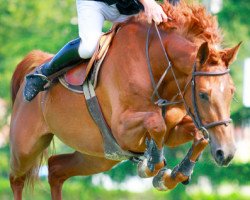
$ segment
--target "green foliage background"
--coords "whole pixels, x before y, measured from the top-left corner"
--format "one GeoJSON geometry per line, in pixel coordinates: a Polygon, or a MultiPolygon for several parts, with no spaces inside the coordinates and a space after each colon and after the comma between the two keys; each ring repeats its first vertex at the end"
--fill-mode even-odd
{"type": "Polygon", "coordinates": [[[250,21],[248,17],[250,9],[250,5],[248,1],[240,0],[239,1],[233,0],[224,0],[223,6],[223,10],[218,13],[218,18],[220,26],[224,33],[225,42],[223,43],[227,46],[232,46],[241,41],[243,42],[238,57],[237,61],[233,64],[231,73],[237,88],[236,98],[238,99],[239,103],[234,103],[232,111],[233,112],[232,117],[236,125],[241,125],[244,121],[248,121],[250,114],[250,109],[243,107],[242,103],[243,70],[244,58],[249,57],[250,43],[250,28],[249,30],[250,25],[250,21]]]}
{"type": "MultiPolygon", "coordinates": [[[[9,90],[11,77],[17,63],[30,51],[34,49],[40,49],[52,53],[56,53],[65,43],[74,38],[78,37],[78,32],[76,22],[75,0],[47,0],[43,1],[37,0],[30,1],[24,0],[0,0],[0,97],[7,101],[10,106],[10,95],[9,90]]],[[[194,195],[190,195],[186,193],[186,187],[180,185],[174,191],[167,193],[163,193],[157,192],[153,189],[145,193],[135,194],[125,191],[108,191],[100,186],[93,186],[91,183],[91,177],[87,178],[85,177],[73,178],[64,185],[64,195],[65,199],[72,199],[72,195],[77,199],[173,199],[233,199],[249,199],[238,193],[232,194],[226,196],[222,196],[217,193],[216,187],[223,183],[232,183],[238,186],[243,185],[250,185],[250,163],[244,164],[238,163],[234,163],[226,169],[218,168],[210,159],[209,152],[205,152],[200,161],[197,165],[192,180],[191,184],[197,184],[198,178],[201,175],[209,177],[213,184],[214,189],[212,194],[198,193],[194,195]]],[[[250,45],[250,22],[249,18],[250,8],[249,2],[244,0],[224,0],[223,5],[223,10],[217,14],[221,28],[224,31],[225,39],[224,47],[230,47],[235,45],[239,42],[244,41],[237,60],[232,67],[232,75],[237,87],[237,92],[236,97],[240,103],[235,103],[232,107],[234,122],[239,125],[250,118],[250,110],[242,106],[242,68],[244,60],[249,55],[250,45]]],[[[8,145],[0,149],[0,199],[12,199],[11,192],[8,181],[9,161],[9,149],[8,145]]],[[[120,182],[124,181],[127,177],[136,175],[136,165],[126,161],[107,174],[115,181],[120,182]]],[[[34,193],[26,192],[26,199],[49,199],[49,187],[46,179],[43,179],[36,188],[34,193]]],[[[184,155],[188,146],[184,147],[172,150],[167,150],[166,154],[169,159],[169,166],[172,167],[176,165],[184,155]]],[[[58,144],[57,149],[60,153],[65,151],[65,146],[58,144]]],[[[0,123],[0,127],[4,125],[7,120],[5,119],[0,123]]],[[[66,151],[72,151],[70,148],[66,151]]]]}

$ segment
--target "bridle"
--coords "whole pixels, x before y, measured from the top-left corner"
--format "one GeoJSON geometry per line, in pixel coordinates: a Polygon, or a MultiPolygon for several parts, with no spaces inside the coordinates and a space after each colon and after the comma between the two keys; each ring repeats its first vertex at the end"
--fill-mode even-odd
{"type": "Polygon", "coordinates": [[[151,97],[151,101],[160,107],[161,107],[162,111],[163,118],[165,118],[166,108],[167,106],[176,104],[180,103],[184,103],[184,105],[188,115],[191,117],[196,128],[203,133],[205,139],[209,140],[209,133],[207,129],[217,126],[223,125],[228,126],[228,124],[232,122],[231,118],[226,119],[208,123],[207,124],[203,124],[200,116],[199,111],[197,104],[196,93],[196,83],[195,78],[198,76],[221,76],[229,73],[230,70],[228,69],[224,71],[220,71],[206,72],[196,70],[196,61],[193,65],[192,77],[185,87],[186,88],[189,83],[191,83],[192,103],[194,113],[192,113],[190,108],[187,104],[184,98],[184,94],[181,90],[177,79],[172,67],[172,64],[167,53],[163,44],[161,35],[156,24],[154,24],[155,29],[157,33],[161,46],[168,65],[166,69],[163,73],[158,82],[156,84],[153,74],[152,67],[150,63],[149,50],[149,38],[152,25],[148,28],[146,42],[146,56],[147,62],[151,83],[153,87],[153,92],[151,97]],[[160,97],[158,90],[169,71],[171,71],[178,89],[178,94],[182,97],[181,101],[169,101],[160,97]],[[156,96],[158,100],[154,100],[156,96]]]}
{"type": "Polygon", "coordinates": [[[193,69],[191,82],[191,86],[192,94],[191,92],[192,98],[192,103],[194,111],[194,115],[188,108],[188,113],[191,117],[195,125],[198,129],[199,130],[201,130],[207,139],[209,137],[209,133],[208,133],[207,129],[217,126],[222,125],[228,126],[228,124],[232,122],[232,119],[230,118],[223,120],[212,122],[205,124],[203,124],[201,119],[200,116],[197,104],[196,95],[196,90],[195,86],[196,86],[195,78],[198,76],[221,76],[229,73],[230,70],[228,69],[224,71],[205,72],[200,71],[196,71],[196,62],[193,66],[193,69]]]}

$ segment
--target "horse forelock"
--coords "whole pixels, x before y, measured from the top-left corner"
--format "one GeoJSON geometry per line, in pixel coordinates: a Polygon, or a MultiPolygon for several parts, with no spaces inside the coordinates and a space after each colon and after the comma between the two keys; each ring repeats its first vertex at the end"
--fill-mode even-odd
{"type": "MultiPolygon", "coordinates": [[[[176,6],[172,6],[168,1],[164,1],[162,7],[164,11],[172,20],[168,20],[167,22],[159,24],[161,28],[167,31],[174,31],[184,37],[188,40],[198,45],[204,42],[208,42],[211,44],[220,44],[222,41],[222,35],[221,31],[218,26],[218,22],[216,17],[208,13],[207,12],[204,6],[196,4],[187,4],[184,0],[176,6]]],[[[142,13],[138,16],[137,20],[142,21],[146,21],[146,16],[142,13]]]]}

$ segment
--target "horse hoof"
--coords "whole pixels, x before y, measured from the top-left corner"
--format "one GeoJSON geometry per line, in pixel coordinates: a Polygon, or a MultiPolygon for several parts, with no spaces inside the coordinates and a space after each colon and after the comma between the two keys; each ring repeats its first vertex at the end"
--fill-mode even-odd
{"type": "Polygon", "coordinates": [[[181,183],[184,185],[188,185],[190,183],[191,179],[189,176],[189,178],[181,183]]]}
{"type": "Polygon", "coordinates": [[[143,178],[147,178],[150,177],[146,174],[147,166],[147,159],[143,159],[145,160],[139,162],[138,165],[138,173],[139,177],[143,178]]]}
{"type": "Polygon", "coordinates": [[[154,177],[153,181],[153,185],[157,190],[162,191],[167,191],[170,189],[165,186],[163,177],[165,173],[169,176],[171,176],[172,170],[168,169],[167,169],[163,168],[165,169],[160,170],[158,174],[154,177]]]}

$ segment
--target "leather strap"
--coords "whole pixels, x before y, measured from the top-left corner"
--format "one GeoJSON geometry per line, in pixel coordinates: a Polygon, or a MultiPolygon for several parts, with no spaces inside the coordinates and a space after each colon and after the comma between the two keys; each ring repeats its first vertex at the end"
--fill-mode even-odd
{"type": "Polygon", "coordinates": [[[188,152],[187,154],[181,162],[181,163],[176,166],[173,170],[171,174],[171,177],[174,178],[176,177],[177,172],[181,172],[184,175],[190,177],[193,171],[195,164],[196,163],[192,161],[191,162],[190,157],[193,151],[193,147],[191,147],[188,152]]]}
{"type": "Polygon", "coordinates": [[[147,148],[144,154],[148,161],[147,165],[151,172],[153,172],[155,168],[155,165],[162,162],[165,158],[163,154],[163,149],[158,149],[158,148],[154,140],[152,139],[148,140],[147,138],[146,140],[146,144],[147,148]]]}
{"type": "Polygon", "coordinates": [[[88,80],[86,80],[83,86],[83,90],[89,112],[93,119],[97,125],[102,135],[103,139],[105,156],[107,159],[119,161],[130,159],[133,160],[144,159],[143,154],[138,154],[122,150],[121,148],[115,139],[108,125],[105,120],[103,115],[97,98],[92,83],[88,80]]]}

